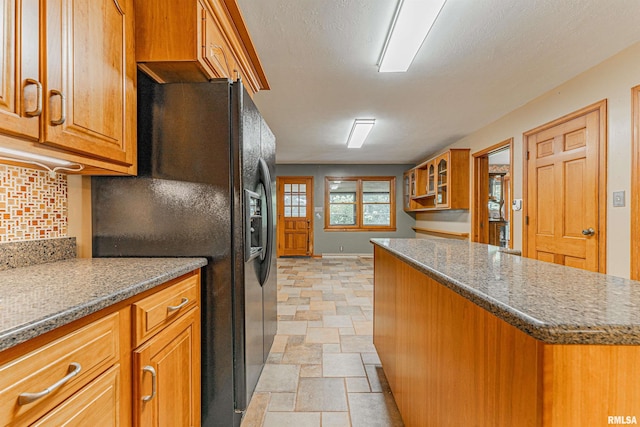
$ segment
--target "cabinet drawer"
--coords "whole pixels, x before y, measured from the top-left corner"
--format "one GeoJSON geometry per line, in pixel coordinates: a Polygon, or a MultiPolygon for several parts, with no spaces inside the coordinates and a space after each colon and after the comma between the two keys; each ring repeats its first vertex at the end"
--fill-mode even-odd
{"type": "Polygon", "coordinates": [[[68,399],[34,424],[33,427],[50,426],[80,427],[89,426],[104,427],[120,425],[119,406],[118,402],[120,397],[119,380],[120,366],[116,365],[68,399]]]}
{"type": "Polygon", "coordinates": [[[95,378],[119,360],[119,314],[115,313],[68,334],[21,357],[0,367],[0,420],[8,423],[25,424],[40,417],[95,378]],[[42,394],[42,396],[29,402],[25,393],[42,394]],[[64,377],[69,379],[47,393],[47,389],[60,382],[64,377]],[[77,371],[75,375],[70,374],[77,371]]]}
{"type": "Polygon", "coordinates": [[[193,307],[198,305],[200,284],[200,275],[198,274],[184,279],[169,287],[137,302],[133,304],[135,324],[135,346],[139,345],[148,338],[188,311],[193,307]]]}

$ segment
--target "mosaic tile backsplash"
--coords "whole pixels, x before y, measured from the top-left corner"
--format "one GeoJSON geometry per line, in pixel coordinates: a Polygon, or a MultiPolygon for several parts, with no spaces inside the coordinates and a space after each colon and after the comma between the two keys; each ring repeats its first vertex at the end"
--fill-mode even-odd
{"type": "Polygon", "coordinates": [[[67,236],[67,175],[57,173],[54,179],[45,171],[5,165],[0,165],[0,242],[8,242],[63,237],[67,236]]]}

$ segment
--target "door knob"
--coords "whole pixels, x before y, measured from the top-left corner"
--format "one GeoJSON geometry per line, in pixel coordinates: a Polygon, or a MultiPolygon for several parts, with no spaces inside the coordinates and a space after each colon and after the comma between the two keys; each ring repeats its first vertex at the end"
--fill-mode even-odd
{"type": "Polygon", "coordinates": [[[593,236],[595,234],[595,230],[594,229],[590,227],[590,228],[582,230],[582,234],[586,236],[593,236]]]}

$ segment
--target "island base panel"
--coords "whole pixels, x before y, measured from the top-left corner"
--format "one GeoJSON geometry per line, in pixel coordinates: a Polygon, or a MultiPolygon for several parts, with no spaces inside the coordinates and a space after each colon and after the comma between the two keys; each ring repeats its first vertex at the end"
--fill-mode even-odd
{"type": "Polygon", "coordinates": [[[609,416],[635,416],[640,420],[640,390],[634,383],[640,376],[640,346],[574,345],[545,344],[502,320],[402,261],[388,251],[376,246],[374,263],[374,342],[400,412],[407,426],[473,425],[478,426],[534,426],[609,425],[609,416]]]}

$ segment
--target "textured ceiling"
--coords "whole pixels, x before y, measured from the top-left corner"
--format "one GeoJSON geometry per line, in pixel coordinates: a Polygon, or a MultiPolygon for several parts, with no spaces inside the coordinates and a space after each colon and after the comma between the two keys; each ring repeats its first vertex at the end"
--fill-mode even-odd
{"type": "Polygon", "coordinates": [[[277,163],[413,163],[484,126],[640,40],[637,18],[640,14],[640,0],[448,0],[408,73],[378,73],[376,66],[396,4],[396,0],[238,0],[272,89],[258,93],[254,100],[277,137],[277,163]],[[346,142],[354,118],[376,117],[376,125],[362,149],[347,149],[346,142]]]}

